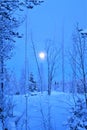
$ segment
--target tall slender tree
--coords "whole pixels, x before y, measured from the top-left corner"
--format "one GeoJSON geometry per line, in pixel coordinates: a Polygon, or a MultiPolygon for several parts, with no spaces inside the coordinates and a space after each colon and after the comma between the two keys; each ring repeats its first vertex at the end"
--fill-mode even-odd
{"type": "Polygon", "coordinates": [[[81,92],[84,93],[86,104],[87,107],[87,94],[86,96],[87,90],[87,64],[86,60],[87,54],[87,31],[86,33],[83,29],[79,29],[78,25],[76,28],[76,32],[73,36],[74,46],[75,55],[74,57],[72,56],[74,64],[74,68],[73,69],[74,73],[75,81],[77,85],[75,85],[77,92],[81,92]]]}
{"type": "Polygon", "coordinates": [[[47,41],[45,49],[47,57],[47,69],[48,77],[47,75],[48,81],[48,95],[51,95],[52,84],[57,70],[58,68],[58,61],[59,51],[60,50],[56,49],[56,47],[53,42],[54,41],[48,40],[47,41]]]}

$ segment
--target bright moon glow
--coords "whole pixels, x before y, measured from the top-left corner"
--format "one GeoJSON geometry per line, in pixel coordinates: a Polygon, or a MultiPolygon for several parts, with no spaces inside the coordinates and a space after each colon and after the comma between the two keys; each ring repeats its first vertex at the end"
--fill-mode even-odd
{"type": "Polygon", "coordinates": [[[45,53],[44,52],[40,52],[39,55],[40,59],[45,59],[45,53]]]}

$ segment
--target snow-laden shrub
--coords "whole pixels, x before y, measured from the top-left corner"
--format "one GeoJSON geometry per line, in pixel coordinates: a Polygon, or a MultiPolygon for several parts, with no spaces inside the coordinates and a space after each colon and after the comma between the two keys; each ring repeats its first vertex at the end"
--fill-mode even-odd
{"type": "Polygon", "coordinates": [[[74,107],[71,108],[71,113],[70,111],[71,115],[67,120],[67,123],[66,124],[68,129],[66,130],[87,130],[87,110],[85,102],[81,99],[78,99],[74,107]]]}

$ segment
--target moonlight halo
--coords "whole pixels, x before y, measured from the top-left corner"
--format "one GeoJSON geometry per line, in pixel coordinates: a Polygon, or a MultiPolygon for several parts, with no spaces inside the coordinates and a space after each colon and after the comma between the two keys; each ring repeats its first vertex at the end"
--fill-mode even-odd
{"type": "Polygon", "coordinates": [[[46,52],[39,52],[39,58],[41,59],[45,59],[46,54],[44,53],[46,52]]]}

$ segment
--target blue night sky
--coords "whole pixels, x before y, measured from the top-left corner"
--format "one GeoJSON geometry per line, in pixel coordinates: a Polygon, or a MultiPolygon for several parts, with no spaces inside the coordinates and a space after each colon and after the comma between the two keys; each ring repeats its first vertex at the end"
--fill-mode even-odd
{"type": "MultiPolygon", "coordinates": [[[[59,49],[61,47],[62,39],[63,27],[64,29],[64,37],[65,55],[65,72],[66,78],[68,81],[70,74],[70,72],[69,59],[67,58],[68,52],[72,46],[72,34],[74,29],[77,22],[79,23],[80,27],[85,28],[87,28],[87,1],[85,0],[44,0],[46,1],[39,6],[33,8],[35,9],[33,9],[28,11],[27,14],[28,18],[27,23],[28,21],[27,31],[27,35],[28,53],[28,60],[29,72],[33,72],[35,75],[37,72],[35,60],[33,53],[31,41],[31,31],[34,43],[36,48],[37,55],[37,57],[39,52],[44,50],[44,45],[46,40],[49,39],[51,40],[54,39],[55,43],[59,49]]],[[[24,33],[24,35],[23,39],[18,39],[16,43],[16,47],[14,50],[14,55],[11,60],[8,63],[11,69],[14,69],[15,73],[19,76],[24,67],[24,57],[25,35],[25,23],[24,23],[20,26],[19,31],[22,33],[24,33]]],[[[59,67],[57,76],[57,80],[62,80],[61,77],[61,67],[59,67]]],[[[46,60],[41,62],[39,59],[39,63],[41,64],[43,64],[44,72],[45,73],[46,60]]],[[[60,65],[58,66],[61,66],[61,57],[60,55],[59,61],[60,65]]]]}

